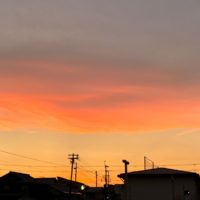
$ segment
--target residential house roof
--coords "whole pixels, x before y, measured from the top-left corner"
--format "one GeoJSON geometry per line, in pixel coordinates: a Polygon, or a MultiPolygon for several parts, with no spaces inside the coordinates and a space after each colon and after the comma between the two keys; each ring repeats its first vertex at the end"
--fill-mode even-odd
{"type": "Polygon", "coordinates": [[[28,174],[24,173],[10,171],[10,172],[1,177],[1,181],[2,180],[8,177],[15,177],[20,181],[30,183],[35,183],[36,181],[35,179],[28,174]]]}
{"type": "MultiPolygon", "coordinates": [[[[70,180],[59,177],[55,177],[57,178],[37,178],[37,181],[41,182],[39,183],[43,183],[47,184],[52,187],[62,192],[67,193],[69,192],[69,188],[70,180]]],[[[83,183],[72,181],[72,192],[79,193],[81,189],[81,185],[85,185],[83,183]]]]}
{"type": "MultiPolygon", "coordinates": [[[[128,177],[144,176],[148,177],[146,176],[192,176],[199,177],[199,175],[197,173],[186,171],[179,170],[166,168],[157,168],[153,169],[150,169],[138,171],[130,172],[128,173],[128,177]]],[[[119,174],[118,177],[123,178],[125,178],[125,173],[121,173],[123,174],[119,174]]]]}

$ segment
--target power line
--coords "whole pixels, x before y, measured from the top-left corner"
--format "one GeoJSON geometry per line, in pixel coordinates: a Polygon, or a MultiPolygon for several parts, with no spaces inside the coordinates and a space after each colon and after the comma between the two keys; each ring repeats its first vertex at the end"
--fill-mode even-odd
{"type": "MultiPolygon", "coordinates": [[[[0,152],[6,154],[13,156],[22,158],[47,164],[45,165],[30,165],[6,163],[1,163],[1,165],[6,166],[21,167],[28,168],[32,168],[25,171],[27,171],[40,173],[49,172],[53,172],[57,173],[55,172],[61,173],[69,171],[67,170],[61,169],[70,165],[59,164],[55,162],[52,162],[35,158],[24,155],[19,154],[8,151],[1,149],[0,148],[0,152]],[[54,168],[59,169],[57,170],[53,170],[52,168],[54,168]],[[40,168],[44,168],[44,172],[43,169],[38,169],[40,168]],[[34,168],[37,168],[37,170],[34,170],[34,168]],[[52,170],[48,169],[49,168],[51,168],[51,169],[52,170]]],[[[80,169],[80,172],[78,173],[83,173],[86,175],[87,173],[87,179],[89,179],[89,178],[95,182],[95,172],[98,170],[95,168],[98,168],[99,176],[101,176],[105,170],[103,165],[87,165],[87,162],[84,162],[81,158],[81,161],[79,160],[80,163],[83,163],[83,165],[79,164],[78,169],[80,169]],[[94,170],[91,169],[93,168],[94,170]]],[[[161,164],[158,166],[163,167],[171,167],[169,166],[182,167],[188,168],[191,166],[196,166],[197,168],[195,171],[199,171],[198,167],[197,166],[200,166],[200,164],[199,162],[195,163],[196,162],[192,163],[187,162],[189,163],[184,163],[176,164],[178,163],[161,164]]],[[[123,165],[115,164],[111,164],[110,167],[114,168],[114,169],[108,171],[114,174],[123,171],[123,165]],[[119,169],[120,167],[121,169],[121,170],[119,169]]],[[[130,165],[130,169],[137,168],[142,168],[143,165],[130,165]]],[[[7,168],[5,169],[0,169],[1,170],[11,170],[7,168]]],[[[2,162],[6,162],[8,161],[4,161],[2,162]]]]}
{"type": "Polygon", "coordinates": [[[14,156],[26,159],[33,160],[39,162],[47,163],[53,165],[51,164],[56,165],[58,164],[56,163],[47,161],[38,159],[37,158],[33,158],[26,156],[14,153],[13,153],[0,149],[0,152],[8,154],[14,156]]]}
{"type": "MultiPolygon", "coordinates": [[[[20,154],[14,153],[1,149],[0,148],[0,152],[10,155],[23,158],[26,159],[32,160],[34,161],[41,162],[53,165],[55,165],[51,167],[66,167],[66,165],[48,161],[35,158],[27,156],[20,154]]],[[[196,165],[200,165],[200,163],[187,163],[177,164],[171,163],[169,164],[159,164],[159,166],[187,166],[196,165]]],[[[87,168],[104,168],[104,166],[102,165],[89,165],[85,164],[87,165],[82,165],[82,167],[87,168]]],[[[112,164],[108,166],[113,167],[118,167],[122,168],[124,166],[117,164],[112,164]]],[[[144,165],[130,165],[130,168],[137,167],[141,167],[144,165]]],[[[83,159],[82,159],[80,160],[79,161],[79,162],[83,162],[83,159]]],[[[8,161],[3,161],[6,162],[8,161]]]]}
{"type": "MultiPolygon", "coordinates": [[[[23,171],[36,172],[42,172],[40,173],[49,172],[67,172],[67,170],[45,170],[47,169],[43,170],[36,170],[30,169],[28,170],[23,170],[23,171]]],[[[0,170],[11,171],[9,170],[13,171],[9,168],[0,168],[0,170]]],[[[14,169],[17,171],[22,171],[21,169],[14,169]]]]}
{"type": "Polygon", "coordinates": [[[196,165],[200,165],[200,163],[185,163],[181,164],[163,164],[158,166],[164,166],[162,167],[167,166],[189,166],[196,165]]]}
{"type": "Polygon", "coordinates": [[[6,166],[12,166],[21,167],[32,168],[36,167],[37,168],[66,168],[66,166],[52,165],[45,165],[47,166],[43,165],[30,165],[16,164],[6,164],[8,163],[4,164],[6,163],[1,163],[1,165],[6,166]]]}
{"type": "Polygon", "coordinates": [[[95,171],[90,170],[86,169],[85,168],[85,167],[79,164],[78,168],[79,168],[88,172],[88,173],[95,174],[95,171]]]}
{"type": "Polygon", "coordinates": [[[88,176],[88,174],[82,171],[83,172],[79,172],[80,176],[78,176],[82,178],[78,178],[85,181],[83,182],[90,183],[91,185],[95,185],[95,178],[90,176],[88,176]]]}

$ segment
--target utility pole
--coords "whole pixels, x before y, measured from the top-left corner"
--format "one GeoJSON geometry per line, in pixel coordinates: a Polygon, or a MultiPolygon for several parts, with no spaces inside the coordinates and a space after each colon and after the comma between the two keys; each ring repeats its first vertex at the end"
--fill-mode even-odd
{"type": "Polygon", "coordinates": [[[98,186],[98,172],[96,170],[95,174],[96,178],[96,189],[98,186]]]}
{"type": "Polygon", "coordinates": [[[110,182],[110,178],[109,169],[107,172],[107,183],[109,187],[110,182]]]}
{"type": "Polygon", "coordinates": [[[74,167],[75,173],[75,183],[77,180],[77,161],[75,164],[75,169],[74,167]]]}
{"type": "Polygon", "coordinates": [[[108,167],[110,167],[106,165],[104,161],[105,174],[105,187],[109,186],[108,185],[108,167]]]}
{"type": "Polygon", "coordinates": [[[108,167],[104,161],[105,173],[105,184],[104,188],[105,190],[105,200],[107,200],[109,197],[109,179],[108,181],[109,177],[109,170],[108,172],[109,165],[108,167]]]}
{"type": "Polygon", "coordinates": [[[145,155],[144,157],[144,170],[146,170],[146,159],[147,159],[145,155]]]}
{"type": "Polygon", "coordinates": [[[124,162],[125,172],[125,177],[124,181],[125,191],[124,189],[125,200],[128,200],[128,168],[129,162],[126,160],[122,160],[123,164],[124,162]]]}
{"type": "Polygon", "coordinates": [[[77,154],[72,153],[74,154],[69,154],[68,157],[69,161],[70,159],[71,165],[71,174],[70,178],[69,191],[69,200],[71,200],[72,186],[73,172],[75,159],[76,161],[79,157],[79,155],[77,154]]]}

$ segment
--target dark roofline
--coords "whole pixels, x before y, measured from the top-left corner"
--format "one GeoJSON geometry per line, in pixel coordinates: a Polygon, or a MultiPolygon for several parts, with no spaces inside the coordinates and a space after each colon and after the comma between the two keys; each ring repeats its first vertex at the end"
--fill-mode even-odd
{"type": "MultiPolygon", "coordinates": [[[[157,168],[153,169],[143,170],[131,172],[128,173],[128,177],[167,177],[171,176],[182,177],[190,176],[191,177],[199,177],[199,174],[192,172],[185,171],[173,169],[165,168],[157,168]]],[[[125,177],[125,173],[121,173],[123,174],[119,174],[118,177],[124,179],[125,177]]]]}
{"type": "Polygon", "coordinates": [[[18,179],[24,182],[29,183],[35,183],[36,181],[36,179],[31,176],[30,175],[30,174],[23,173],[19,172],[9,171],[8,173],[3,175],[3,176],[0,177],[0,181],[4,180],[6,177],[11,176],[17,177],[18,179]]]}
{"type": "Polygon", "coordinates": [[[29,175],[31,174],[19,172],[11,171],[10,171],[6,174],[4,175],[10,174],[23,175],[28,176],[32,178],[34,178],[29,175]]]}
{"type": "MultiPolygon", "coordinates": [[[[71,180],[61,177],[57,176],[59,177],[46,177],[34,178],[37,180],[41,182],[44,182],[49,180],[53,180],[62,181],[68,183],[70,183],[71,181],[71,180]]],[[[72,184],[83,185],[88,186],[86,184],[76,181],[74,181],[72,180],[72,184]]]]}

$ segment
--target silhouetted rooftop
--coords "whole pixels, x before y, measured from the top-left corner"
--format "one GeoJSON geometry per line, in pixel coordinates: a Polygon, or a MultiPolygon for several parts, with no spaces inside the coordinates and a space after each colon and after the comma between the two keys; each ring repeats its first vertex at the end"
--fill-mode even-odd
{"type": "MultiPolygon", "coordinates": [[[[196,173],[185,171],[180,170],[165,168],[154,168],[156,169],[151,169],[138,171],[130,172],[128,174],[129,178],[131,176],[167,176],[171,175],[180,176],[200,176],[196,173]]],[[[125,173],[121,173],[123,174],[119,174],[118,177],[123,178],[125,177],[125,173]]]]}
{"type": "Polygon", "coordinates": [[[35,182],[36,180],[28,174],[16,172],[11,171],[5,175],[0,178],[3,179],[7,177],[13,176],[24,182],[35,182]]]}
{"type": "MultiPolygon", "coordinates": [[[[36,179],[38,182],[47,184],[52,187],[58,190],[66,193],[67,191],[68,193],[69,188],[70,180],[60,177],[55,177],[57,178],[38,178],[36,179]]],[[[85,185],[83,183],[72,181],[73,187],[72,186],[73,192],[79,192],[81,188],[81,185],[85,185]]]]}

